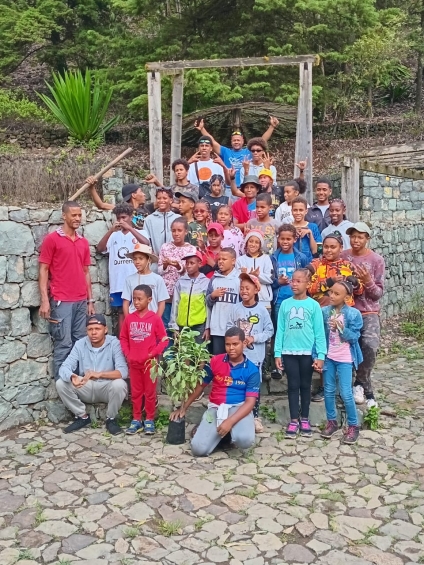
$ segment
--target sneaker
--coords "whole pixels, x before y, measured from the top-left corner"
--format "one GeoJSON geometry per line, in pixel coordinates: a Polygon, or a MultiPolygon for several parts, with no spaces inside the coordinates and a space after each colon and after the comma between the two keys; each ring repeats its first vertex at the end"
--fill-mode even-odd
{"type": "Polygon", "coordinates": [[[117,422],[115,418],[108,418],[106,421],[106,428],[108,432],[112,435],[118,435],[124,432],[117,422]]]}
{"type": "Polygon", "coordinates": [[[321,437],[328,439],[330,439],[338,430],[338,424],[336,420],[328,420],[326,424],[325,429],[320,433],[321,437]]]}
{"type": "Polygon", "coordinates": [[[311,437],[312,435],[312,431],[310,423],[308,419],[301,419],[300,422],[300,435],[304,437],[311,437]]]}
{"type": "Polygon", "coordinates": [[[370,399],[366,399],[366,403],[367,409],[370,409],[372,407],[378,407],[378,405],[377,401],[373,398],[368,398],[370,399]]]}
{"type": "Polygon", "coordinates": [[[295,421],[297,422],[290,421],[286,428],[285,435],[286,438],[296,438],[297,435],[299,431],[299,422],[295,421]]]}
{"type": "Polygon", "coordinates": [[[343,438],[343,443],[348,444],[355,444],[359,436],[359,427],[357,426],[348,426],[347,430],[344,435],[343,438]]]}
{"type": "Polygon", "coordinates": [[[320,386],[315,394],[312,396],[311,401],[316,402],[320,402],[324,401],[324,387],[322,387],[320,386]]]}
{"type": "Polygon", "coordinates": [[[365,400],[364,391],[363,387],[360,385],[358,385],[353,387],[353,392],[354,400],[356,404],[363,404],[365,400]]]}
{"type": "Polygon", "coordinates": [[[255,433],[258,434],[265,432],[264,431],[264,427],[262,423],[261,418],[257,417],[258,418],[254,418],[255,433]]]}
{"type": "Polygon", "coordinates": [[[130,425],[125,431],[126,434],[130,435],[134,435],[138,433],[138,432],[142,432],[144,428],[142,421],[132,420],[130,425]]]}
{"type": "Polygon", "coordinates": [[[282,378],[282,373],[280,371],[276,370],[275,370],[271,372],[271,378],[275,380],[281,380],[282,378]]]}
{"type": "Polygon", "coordinates": [[[144,431],[146,435],[153,435],[155,432],[155,425],[153,420],[145,420],[144,423],[144,431]]]}
{"type": "Polygon", "coordinates": [[[75,418],[74,422],[65,428],[63,429],[63,433],[68,434],[66,433],[71,433],[79,430],[91,424],[91,420],[90,416],[85,417],[87,418],[77,417],[75,418]]]}

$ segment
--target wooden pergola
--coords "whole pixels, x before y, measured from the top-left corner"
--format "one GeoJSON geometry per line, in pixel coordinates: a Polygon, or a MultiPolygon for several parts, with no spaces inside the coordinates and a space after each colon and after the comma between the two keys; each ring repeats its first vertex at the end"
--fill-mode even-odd
{"type": "Polygon", "coordinates": [[[307,160],[307,167],[305,171],[305,179],[307,183],[307,198],[311,203],[312,197],[312,65],[317,64],[318,58],[313,55],[301,55],[292,57],[278,56],[272,57],[178,61],[146,63],[148,88],[149,134],[150,156],[150,169],[162,183],[163,179],[162,119],[161,104],[161,74],[173,75],[172,121],[171,138],[171,162],[181,156],[181,148],[183,105],[184,69],[228,68],[258,66],[276,66],[299,65],[299,95],[296,136],[295,163],[301,160],[307,160]]]}

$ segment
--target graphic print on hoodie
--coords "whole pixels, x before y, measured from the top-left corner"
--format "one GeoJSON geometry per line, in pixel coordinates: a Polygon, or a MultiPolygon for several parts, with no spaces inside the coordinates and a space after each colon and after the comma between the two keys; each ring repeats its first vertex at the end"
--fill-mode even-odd
{"type": "Polygon", "coordinates": [[[222,275],[219,271],[214,275],[210,281],[207,291],[206,299],[208,307],[211,309],[210,326],[210,334],[216,336],[224,336],[226,331],[226,322],[231,309],[233,305],[238,303],[240,299],[239,295],[240,287],[239,271],[235,268],[227,275],[222,275]],[[212,292],[219,288],[224,288],[225,292],[222,297],[214,298],[211,297],[212,292]]]}
{"type": "Polygon", "coordinates": [[[168,340],[162,320],[156,313],[149,311],[141,318],[138,312],[131,313],[125,318],[120,335],[120,341],[122,350],[130,365],[144,363],[147,359],[156,357],[162,353],[167,346],[168,340]]]}

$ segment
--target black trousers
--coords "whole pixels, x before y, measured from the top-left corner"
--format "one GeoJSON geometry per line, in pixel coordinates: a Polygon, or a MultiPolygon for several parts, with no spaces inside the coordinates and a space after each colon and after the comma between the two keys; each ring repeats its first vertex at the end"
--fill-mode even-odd
{"type": "Polygon", "coordinates": [[[282,358],[288,382],[288,395],[290,415],[291,419],[297,419],[299,416],[299,392],[300,394],[300,411],[301,417],[307,419],[309,416],[309,410],[311,399],[311,388],[313,369],[312,365],[313,360],[311,355],[283,355],[282,358]]]}

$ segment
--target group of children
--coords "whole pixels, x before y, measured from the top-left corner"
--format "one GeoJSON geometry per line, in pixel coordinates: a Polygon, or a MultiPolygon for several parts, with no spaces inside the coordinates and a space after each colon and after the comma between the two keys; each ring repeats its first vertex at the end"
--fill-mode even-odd
{"type": "MultiPolygon", "coordinates": [[[[338,198],[330,201],[331,185],[325,178],[317,182],[317,202],[311,208],[300,194],[299,182],[291,181],[284,186],[285,202],[275,209],[271,194],[263,180],[266,172],[258,177],[246,175],[240,187],[243,196],[232,205],[228,203],[212,205],[222,179],[215,179],[217,186],[213,198],[199,200],[194,191],[173,192],[163,187],[157,188],[155,211],[145,219],[143,228],[135,233],[128,204],[118,205],[114,210],[118,223],[99,244],[98,251],[108,251],[111,282],[117,281],[111,290],[112,306],[123,306],[119,329],[122,348],[129,362],[134,417],[126,433],[154,433],[155,387],[149,376],[152,362],[166,348],[173,333],[187,326],[199,332],[198,341],[209,340],[212,355],[225,353],[224,335],[229,327],[238,326],[246,333],[245,354],[261,371],[266,357],[266,345],[274,336],[275,378],[280,378],[283,368],[287,376],[291,420],[286,429],[286,437],[312,435],[309,417],[313,369],[323,374],[324,382],[314,400],[324,400],[328,419],[323,437],[330,438],[338,429],[335,406],[336,376],[346,409],[348,425],[344,437],[345,443],[355,443],[359,432],[355,403],[352,391],[352,367],[358,368],[364,359],[359,344],[366,311],[357,308],[357,300],[369,290],[377,304],[383,290],[384,264],[377,281],[370,268],[360,257],[372,252],[367,249],[370,232],[365,224],[352,224],[346,220],[344,202],[338,198]],[[366,236],[356,251],[351,241],[359,234],[366,236]],[[179,215],[172,211],[174,197],[178,198],[179,215]],[[143,397],[146,416],[143,424],[141,412],[143,397]]],[[[361,395],[364,401],[364,381],[370,383],[365,392],[369,407],[375,403],[370,382],[370,370],[366,379],[355,382],[355,399],[361,395]]],[[[264,430],[259,419],[259,397],[254,410],[256,433],[264,430]]],[[[369,314],[378,316],[379,309],[375,307],[369,314]]],[[[375,361],[375,343],[370,348],[375,361]]]]}

